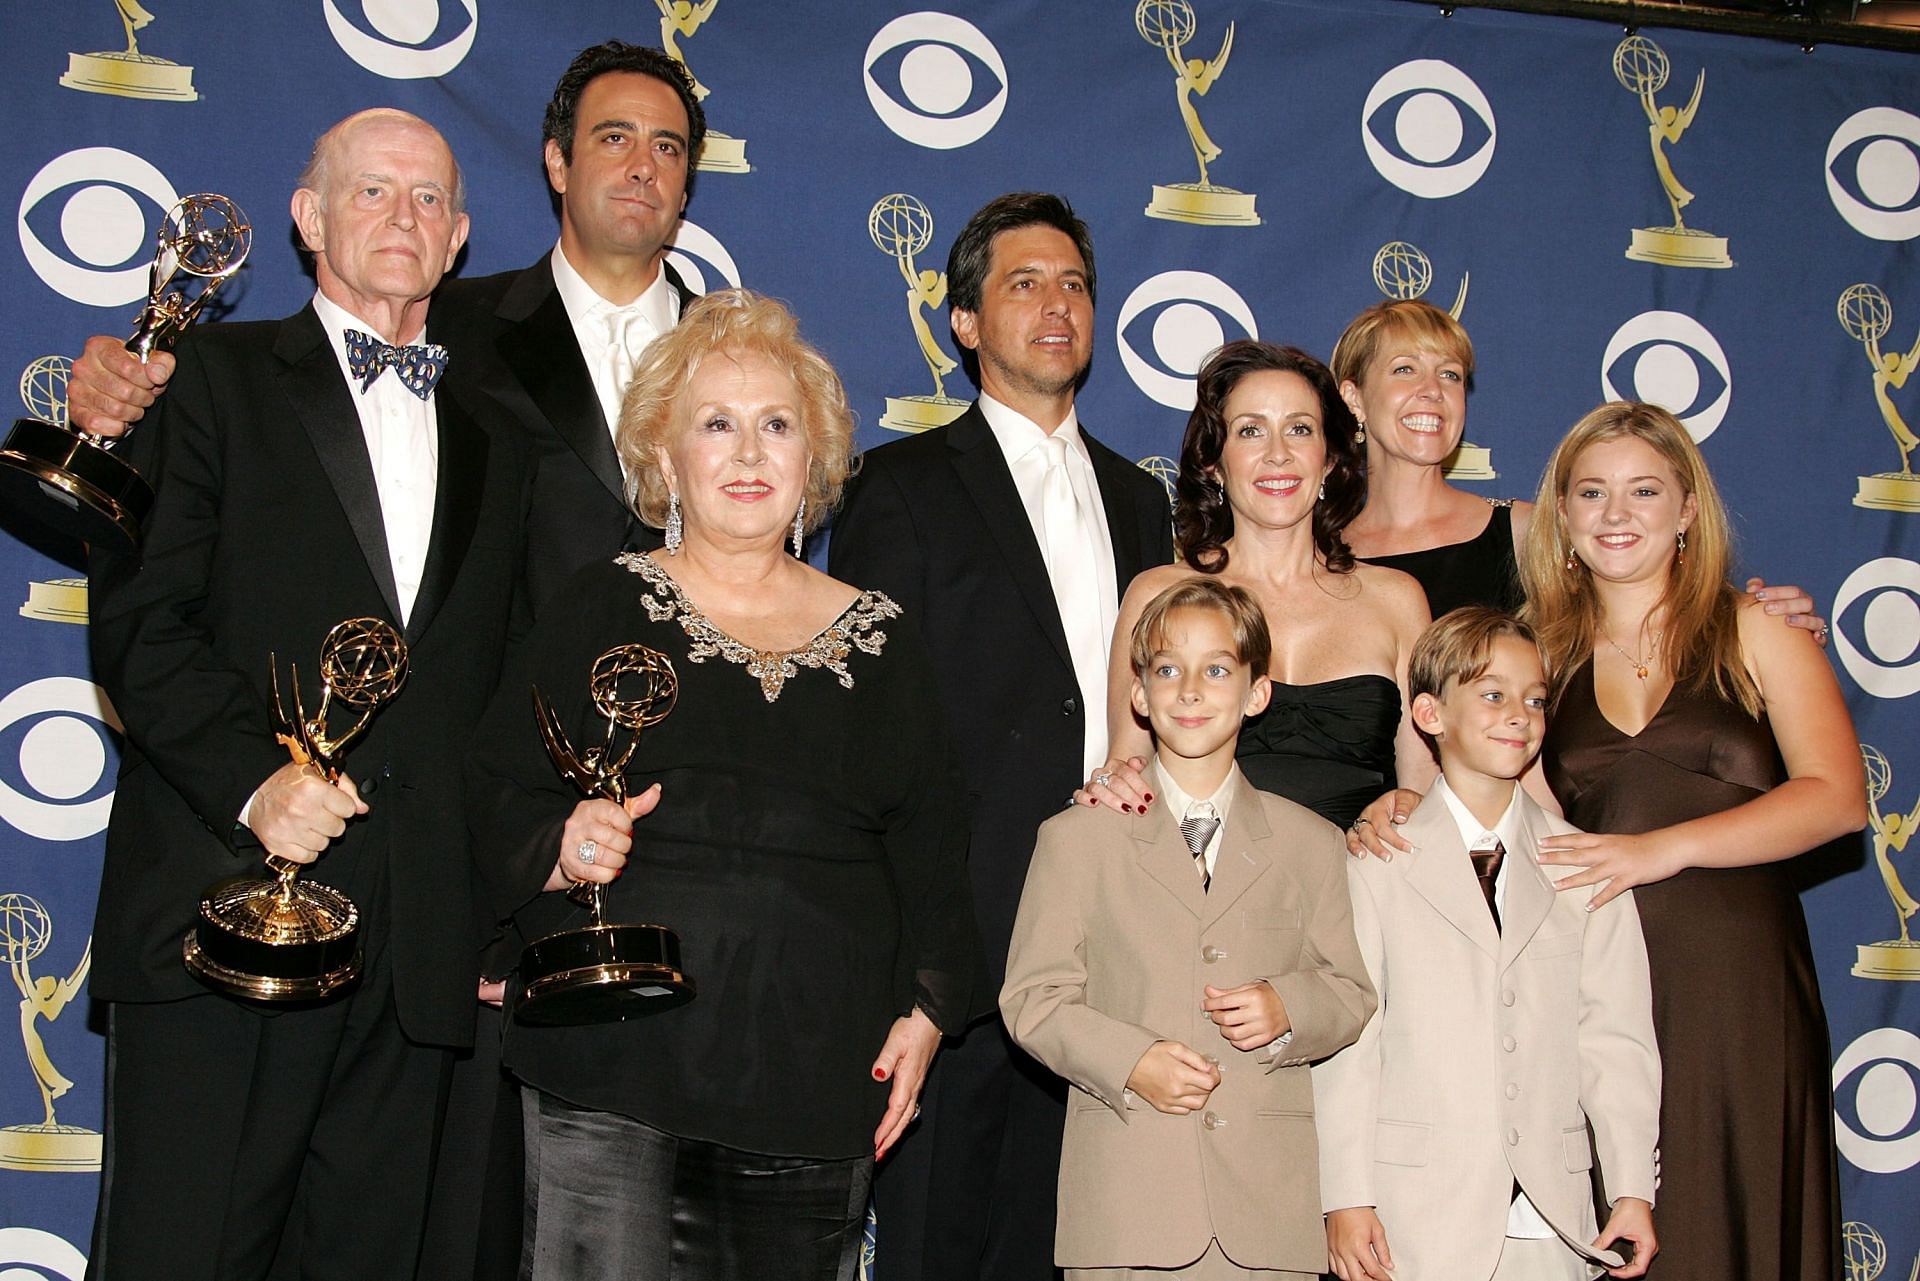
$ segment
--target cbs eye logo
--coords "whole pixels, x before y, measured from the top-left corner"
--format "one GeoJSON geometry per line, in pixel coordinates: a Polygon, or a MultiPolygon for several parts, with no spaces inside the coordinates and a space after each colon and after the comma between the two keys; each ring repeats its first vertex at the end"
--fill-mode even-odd
{"type": "Polygon", "coordinates": [[[1004,111],[1008,96],[1008,71],[998,49],[975,25],[950,14],[927,11],[902,15],[883,26],[871,40],[863,60],[863,77],[869,102],[887,128],[906,141],[931,149],[953,149],[973,144],[994,128],[1004,111]]]}
{"type": "Polygon", "coordinates": [[[86,1269],[86,1258],[77,1248],[53,1233],[26,1227],[0,1228],[0,1276],[10,1281],[81,1281],[86,1269]]]}
{"type": "Polygon", "coordinates": [[[1833,135],[1825,156],[1825,180],[1831,201],[1845,221],[1864,236],[1883,241],[1906,241],[1920,234],[1920,117],[1891,107],[1874,107],[1858,112],[1843,122],[1833,135]]]}
{"type": "Polygon", "coordinates": [[[445,5],[442,0],[323,0],[323,10],[330,33],[343,51],[362,68],[389,79],[419,79],[443,76],[459,65],[473,47],[478,25],[477,0],[459,0],[457,10],[445,5]],[[349,18],[342,9],[359,11],[359,23],[349,18]]]}
{"type": "Polygon", "coordinates": [[[1141,392],[1164,406],[1187,413],[1196,403],[1195,377],[1208,355],[1231,337],[1259,337],[1252,310],[1235,290],[1216,277],[1203,272],[1179,270],[1156,274],[1134,289],[1120,309],[1115,333],[1122,365],[1141,392]],[[1239,332],[1229,335],[1228,324],[1239,332]]]}
{"type": "Polygon", "coordinates": [[[683,219],[668,242],[668,260],[687,287],[697,295],[704,295],[710,288],[741,287],[739,269],[726,247],[715,237],[699,225],[683,219]],[[709,273],[716,275],[721,279],[709,284],[709,273]]]}
{"type": "Polygon", "coordinates": [[[1869,1173],[1888,1174],[1902,1172],[1920,1163],[1920,1038],[1903,1028],[1881,1027],[1862,1034],[1840,1054],[1831,1072],[1835,1105],[1835,1140],[1840,1153],[1854,1166],[1869,1173]]]}
{"type": "Polygon", "coordinates": [[[142,157],[112,147],[78,148],[53,159],[30,179],[20,199],[17,231],[24,258],[46,285],[75,302],[96,307],[120,307],[146,297],[153,250],[152,229],[179,198],[165,175],[142,157]]]}
{"type": "Polygon", "coordinates": [[[1731,403],[1731,371],[1725,352],[1712,333],[1691,316],[1672,311],[1649,311],[1629,319],[1609,340],[1602,359],[1602,395],[1605,400],[1637,400],[1659,405],[1678,417],[1696,443],[1702,442],[1722,424],[1731,403]]]}
{"type": "Polygon", "coordinates": [[[1920,563],[1887,556],[1863,563],[1843,581],[1833,602],[1833,643],[1844,668],[1862,690],[1881,699],[1901,699],[1920,692],[1920,662],[1914,661],[1920,646],[1920,563]]]}
{"type": "Polygon", "coordinates": [[[1455,196],[1473,186],[1486,172],[1495,151],[1496,125],[1491,103],[1473,80],[1446,61],[1416,59],[1394,67],[1378,80],[1366,98],[1361,115],[1362,142],[1375,169],[1392,184],[1413,195],[1429,199],[1455,196]]]}
{"type": "Polygon", "coordinates": [[[48,677],[20,687],[0,701],[0,818],[26,835],[46,841],[71,841],[93,836],[106,828],[113,800],[113,743],[106,731],[121,732],[120,720],[97,685],[76,677],[48,677]]]}

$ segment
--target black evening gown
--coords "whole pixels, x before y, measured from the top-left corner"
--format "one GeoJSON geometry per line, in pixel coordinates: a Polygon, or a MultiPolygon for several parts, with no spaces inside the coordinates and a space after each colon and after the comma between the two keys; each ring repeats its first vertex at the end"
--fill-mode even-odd
{"type": "MultiPolygon", "coordinates": [[[[1663,1062],[1660,1150],[1661,1176],[1656,1213],[1661,1248],[1647,1275],[1654,1280],[1837,1281],[1840,1271],[1827,1029],[1801,905],[1785,863],[1738,868],[1695,868],[1635,890],[1650,960],[1656,1029],[1663,1062]]],[[[1677,686],[1639,736],[1626,736],[1605,719],[1596,704],[1590,662],[1574,673],[1551,716],[1544,746],[1545,773],[1570,822],[1590,832],[1637,834],[1723,811],[1753,799],[1786,777],[1770,727],[1712,693],[1677,686]]]]}
{"type": "Polygon", "coordinates": [[[1394,680],[1370,673],[1299,686],[1273,682],[1268,709],[1243,721],[1235,757],[1253,787],[1299,803],[1340,827],[1349,826],[1365,806],[1396,785],[1394,739],[1401,717],[1400,693],[1394,680]]]}
{"type": "Polygon", "coordinates": [[[1518,575],[1511,520],[1511,499],[1487,499],[1492,511],[1486,529],[1468,541],[1407,553],[1369,558],[1369,563],[1406,572],[1420,583],[1428,598],[1430,613],[1436,619],[1455,608],[1468,604],[1493,606],[1515,612],[1525,602],[1518,575]]]}
{"type": "Polygon", "coordinates": [[[606,896],[609,920],[671,926],[698,994],[688,1005],[619,1024],[533,1028],[508,1019],[503,1061],[518,1079],[576,1108],[623,1114],[670,1135],[767,1155],[822,1158],[868,1157],[890,1088],[869,1070],[894,1020],[920,1005],[944,1032],[959,1033],[972,1012],[979,963],[966,873],[964,791],[944,735],[930,657],[897,605],[879,593],[865,593],[808,647],[783,655],[756,654],[716,631],[652,559],[632,553],[582,571],[547,608],[525,647],[523,678],[506,686],[483,726],[475,769],[478,853],[497,900],[529,938],[585,923],[587,914],[564,894],[539,892],[556,859],[561,826],[579,797],[553,770],[535,728],[526,682],[539,686],[578,748],[600,743],[606,726],[588,699],[587,673],[598,654],[638,641],[670,657],[680,686],[672,713],[643,732],[626,776],[630,796],[661,782],[658,809],[637,822],[632,860],[606,896]]]}

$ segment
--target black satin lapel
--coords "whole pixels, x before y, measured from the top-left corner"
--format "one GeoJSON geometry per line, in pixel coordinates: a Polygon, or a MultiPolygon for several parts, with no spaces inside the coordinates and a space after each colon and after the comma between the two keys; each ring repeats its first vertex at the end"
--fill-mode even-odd
{"type": "Polygon", "coordinates": [[[483,497],[489,447],[488,438],[454,397],[443,390],[435,396],[438,424],[438,471],[432,533],[422,577],[405,631],[407,642],[414,643],[423,635],[453,586],[476,528],[483,497]]]}
{"type": "Polygon", "coordinates": [[[1044,632],[1070,670],[1072,660],[1056,600],[1042,554],[1004,457],[977,406],[946,429],[956,470],[998,544],[1008,571],[1044,632]]]}
{"type": "Polygon", "coordinates": [[[506,329],[497,340],[498,351],[540,414],[623,506],[626,502],[624,481],[601,405],[563,303],[556,288],[522,321],[506,329]]]}
{"type": "MultiPolygon", "coordinates": [[[[341,505],[393,621],[401,618],[380,502],[370,459],[350,390],[317,318],[309,310],[289,325],[310,324],[312,343],[291,359],[283,375],[287,394],[341,505]]],[[[293,344],[283,341],[278,350],[287,358],[293,344]]],[[[310,335],[297,329],[289,337],[306,338],[310,335]]]]}
{"type": "Polygon", "coordinates": [[[1144,552],[1141,545],[1139,519],[1130,489],[1128,472],[1137,468],[1086,432],[1083,424],[1082,430],[1099,488],[1102,504],[1105,511],[1116,568],[1116,582],[1122,596],[1134,577],[1148,567],[1142,563],[1144,552]]]}

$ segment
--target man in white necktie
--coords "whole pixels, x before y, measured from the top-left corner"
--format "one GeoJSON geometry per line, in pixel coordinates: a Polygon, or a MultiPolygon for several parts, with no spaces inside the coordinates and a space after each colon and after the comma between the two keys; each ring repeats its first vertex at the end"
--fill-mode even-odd
{"type": "Polygon", "coordinates": [[[1031,1281],[1053,1275],[1054,1202],[1064,1110],[1064,1085],[1008,1040],[993,1005],[1037,828],[1105,755],[1106,657],[1121,590],[1140,570],[1173,559],[1167,502],[1159,483],[1085,433],[1076,415],[1075,394],[1091,359],[1096,281],[1091,235],[1062,198],[1040,193],[1013,193],[990,202],[958,233],[947,266],[952,331],[981,394],[973,407],[948,426],[871,449],[834,526],[829,556],[835,576],[892,594],[919,628],[942,671],[944,708],[973,798],[970,866],[988,973],[979,986],[981,1022],[939,1059],[922,1100],[923,1118],[879,1173],[879,1266],[890,1280],[1031,1281]]]}

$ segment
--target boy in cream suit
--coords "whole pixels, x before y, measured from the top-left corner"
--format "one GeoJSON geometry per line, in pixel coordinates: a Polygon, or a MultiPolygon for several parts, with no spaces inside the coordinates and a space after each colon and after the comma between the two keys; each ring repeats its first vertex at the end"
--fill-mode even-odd
{"type": "Polygon", "coordinates": [[[1149,770],[1165,802],[1138,816],[1091,808],[1070,810],[1043,824],[1021,899],[1000,1005],[1017,1043],[1075,1086],[1068,1113],[1059,1189],[1056,1261],[1080,1281],[1156,1278],[1302,1278],[1317,1275],[1326,1259],[1319,1220],[1311,1080],[1306,1065],[1353,1041],[1374,1005],[1351,923],[1339,831],[1302,807],[1251,789],[1233,761],[1241,719],[1267,705],[1270,640],[1260,608],[1244,590],[1199,577],[1177,584],[1149,603],[1132,635],[1133,706],[1153,724],[1158,756],[1149,770]]]}
{"type": "Polygon", "coordinates": [[[1348,865],[1357,933],[1380,1005],[1356,1044],[1313,1069],[1330,1266],[1343,1281],[1581,1281],[1603,1266],[1612,1277],[1640,1277],[1657,1249],[1652,1220],[1660,1081],[1644,942],[1631,894],[1589,913],[1590,888],[1559,894],[1534,858],[1540,839],[1574,829],[1542,809],[1517,785],[1542,743],[1548,687],[1535,637],[1525,625],[1499,611],[1469,606],[1442,617],[1417,641],[1408,666],[1413,721],[1438,757],[1443,774],[1401,830],[1414,848],[1387,861],[1365,856],[1348,865]],[[1612,1214],[1596,1237],[1590,1174],[1595,1150],[1612,1214]]]}

